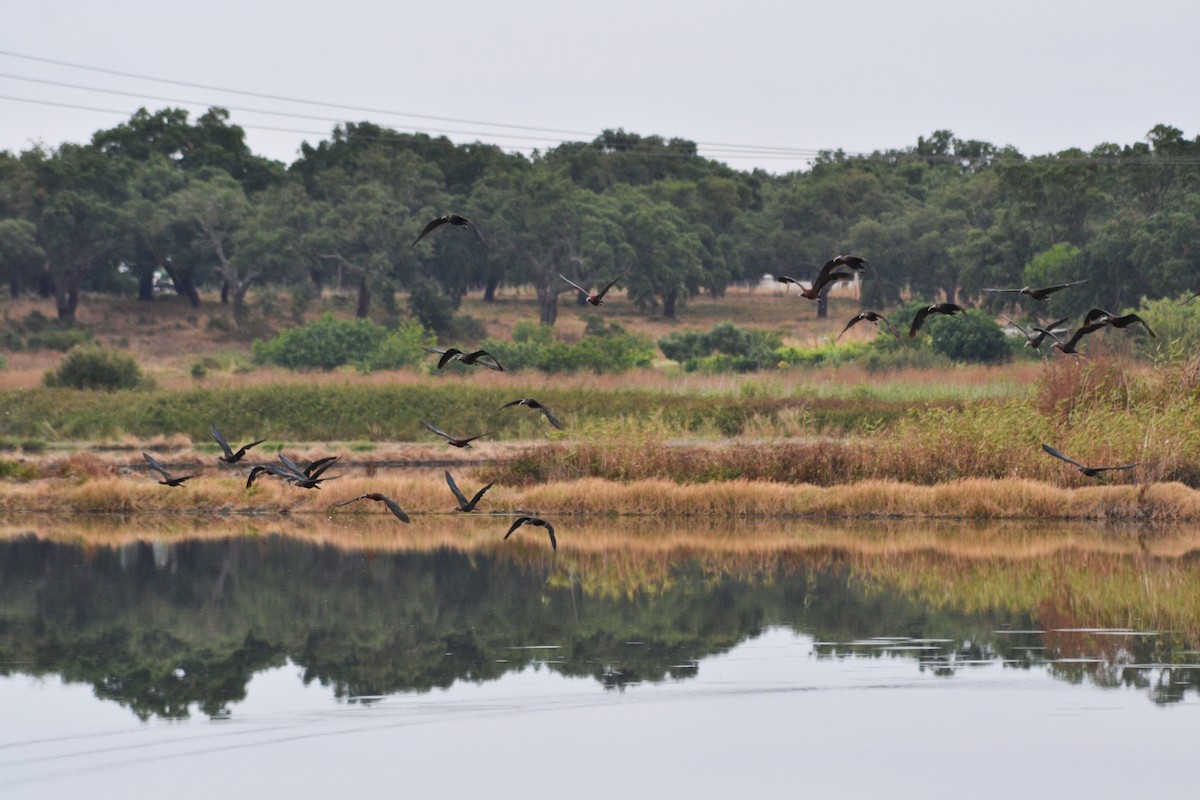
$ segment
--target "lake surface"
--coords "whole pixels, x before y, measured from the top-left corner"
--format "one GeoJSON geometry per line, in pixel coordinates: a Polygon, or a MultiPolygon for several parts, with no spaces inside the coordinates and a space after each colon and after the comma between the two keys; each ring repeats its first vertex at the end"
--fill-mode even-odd
{"type": "Polygon", "coordinates": [[[896,525],[838,529],[816,526],[714,537],[713,548],[660,549],[615,545],[574,554],[568,525],[554,557],[539,537],[470,549],[390,550],[278,532],[202,538],[103,533],[13,534],[0,541],[0,795],[7,797],[155,797],[380,795],[513,797],[554,791],[579,796],[767,796],[820,792],[828,796],[1028,795],[1193,797],[1193,742],[1200,731],[1199,570],[1189,536],[1128,531],[923,530],[896,525]],[[760,537],[776,542],[769,553],[751,546],[760,537]]]}

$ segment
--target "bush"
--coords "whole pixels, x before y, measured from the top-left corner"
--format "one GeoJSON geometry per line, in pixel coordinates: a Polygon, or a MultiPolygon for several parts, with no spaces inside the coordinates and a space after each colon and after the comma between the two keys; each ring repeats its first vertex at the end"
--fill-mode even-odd
{"type": "Polygon", "coordinates": [[[555,340],[553,328],[526,321],[515,325],[512,343],[490,340],[484,343],[484,349],[493,354],[504,367],[511,370],[534,368],[550,373],[584,371],[588,370],[598,373],[626,371],[633,368],[649,366],[653,363],[654,349],[649,339],[643,336],[627,333],[617,324],[589,323],[582,339],[574,344],[555,340]]]}
{"type": "Polygon", "coordinates": [[[977,310],[972,309],[952,317],[938,315],[932,319],[927,319],[925,325],[928,329],[933,350],[955,361],[982,363],[1000,363],[1010,360],[1013,352],[1007,337],[999,325],[989,316],[977,310]]]}
{"type": "Polygon", "coordinates": [[[347,364],[368,362],[389,335],[385,328],[369,320],[339,320],[327,313],[317,321],[283,331],[271,341],[254,340],[252,350],[256,361],[301,370],[311,369],[330,370],[347,364]]]}
{"type": "Polygon", "coordinates": [[[436,342],[436,337],[419,323],[414,320],[406,320],[384,338],[370,355],[356,363],[357,368],[364,373],[379,370],[391,370],[414,366],[422,361],[425,355],[424,346],[433,346],[436,342]]]}
{"type": "Polygon", "coordinates": [[[85,390],[127,390],[153,388],[153,381],[143,374],[141,368],[131,356],[94,345],[80,345],[69,351],[57,369],[47,372],[43,378],[43,385],[53,388],[69,388],[85,390]]]}
{"type": "Polygon", "coordinates": [[[779,334],[757,329],[742,328],[730,322],[721,322],[706,333],[688,331],[671,333],[659,341],[659,347],[667,358],[681,363],[686,370],[747,372],[776,366],[780,360],[777,351],[783,344],[779,334]]]}

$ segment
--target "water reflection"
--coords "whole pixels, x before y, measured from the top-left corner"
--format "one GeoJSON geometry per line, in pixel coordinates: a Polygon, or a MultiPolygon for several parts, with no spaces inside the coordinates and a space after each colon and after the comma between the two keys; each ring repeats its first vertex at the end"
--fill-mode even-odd
{"type": "Polygon", "coordinates": [[[481,683],[532,667],[592,679],[615,692],[640,683],[692,679],[703,667],[702,661],[778,625],[814,636],[817,658],[908,658],[917,669],[949,678],[984,663],[1022,670],[1042,669],[1065,681],[1135,688],[1160,705],[1176,702],[1197,686],[1196,623],[1162,633],[1134,628],[1093,628],[1122,610],[1127,618],[1162,613],[1118,602],[1116,610],[1087,606],[1088,591],[1104,597],[1140,580],[1155,597],[1171,596],[1176,621],[1189,615],[1197,591],[1188,558],[1154,563],[1127,553],[1089,552],[1084,585],[1070,556],[1057,555],[1056,590],[1020,600],[1012,587],[1042,575],[1046,559],[1015,563],[1002,559],[948,557],[945,551],[832,545],[826,535],[811,546],[773,547],[769,556],[752,548],[646,554],[602,551],[554,559],[538,549],[398,551],[349,549],[276,535],[78,545],[27,535],[0,541],[0,674],[53,675],[92,686],[96,696],[124,705],[141,718],[229,717],[255,674],[293,662],[301,669],[304,683],[325,685],[346,702],[359,703],[466,682],[481,683]],[[1000,600],[982,602],[981,580],[1000,600]]]}

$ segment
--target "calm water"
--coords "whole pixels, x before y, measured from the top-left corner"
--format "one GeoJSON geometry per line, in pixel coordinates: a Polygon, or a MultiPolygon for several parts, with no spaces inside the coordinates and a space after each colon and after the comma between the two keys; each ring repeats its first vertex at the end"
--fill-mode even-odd
{"type": "MultiPolygon", "coordinates": [[[[345,793],[509,797],[556,791],[584,797],[800,795],[922,797],[943,793],[982,797],[1028,795],[1195,797],[1194,741],[1200,732],[1196,631],[1100,627],[1063,612],[1082,605],[1078,587],[1031,610],[932,600],[938,586],[918,591],[879,577],[888,571],[823,550],[750,566],[739,560],[722,567],[694,552],[649,565],[625,558],[622,580],[607,582],[531,547],[470,554],[357,552],[276,537],[76,547],[28,536],[0,542],[0,794],[5,797],[326,796],[345,793]]],[[[1149,595],[1173,591],[1192,574],[1175,559],[1163,568],[1127,556],[1096,565],[1118,591],[1129,565],[1149,595]]]]}

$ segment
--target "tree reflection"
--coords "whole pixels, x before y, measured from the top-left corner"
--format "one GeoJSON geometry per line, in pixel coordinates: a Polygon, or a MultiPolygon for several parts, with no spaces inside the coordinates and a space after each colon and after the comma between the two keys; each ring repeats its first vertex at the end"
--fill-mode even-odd
{"type": "Polygon", "coordinates": [[[1005,634],[1037,627],[1031,614],[1003,610],[957,611],[860,578],[849,560],[827,550],[718,568],[698,553],[674,559],[656,573],[651,590],[585,591],[589,578],[553,560],[515,558],[525,550],[507,548],[504,556],[449,551],[386,553],[347,550],[276,537],[78,547],[27,536],[0,543],[0,674],[60,675],[66,681],[91,684],[97,696],[123,704],[143,719],[229,715],[255,673],[291,662],[300,667],[305,683],[318,682],[348,701],[490,680],[534,664],[568,676],[589,677],[614,691],[641,682],[690,679],[703,667],[701,659],[724,651],[776,624],[816,636],[820,657],[903,657],[947,677],[973,665],[1001,661],[1008,667],[1029,669],[1046,663],[1058,678],[1137,688],[1159,703],[1176,702],[1197,682],[1193,668],[1163,668],[1187,649],[1169,637],[1005,634]],[[1085,651],[1092,660],[1056,661],[1085,651]]]}

